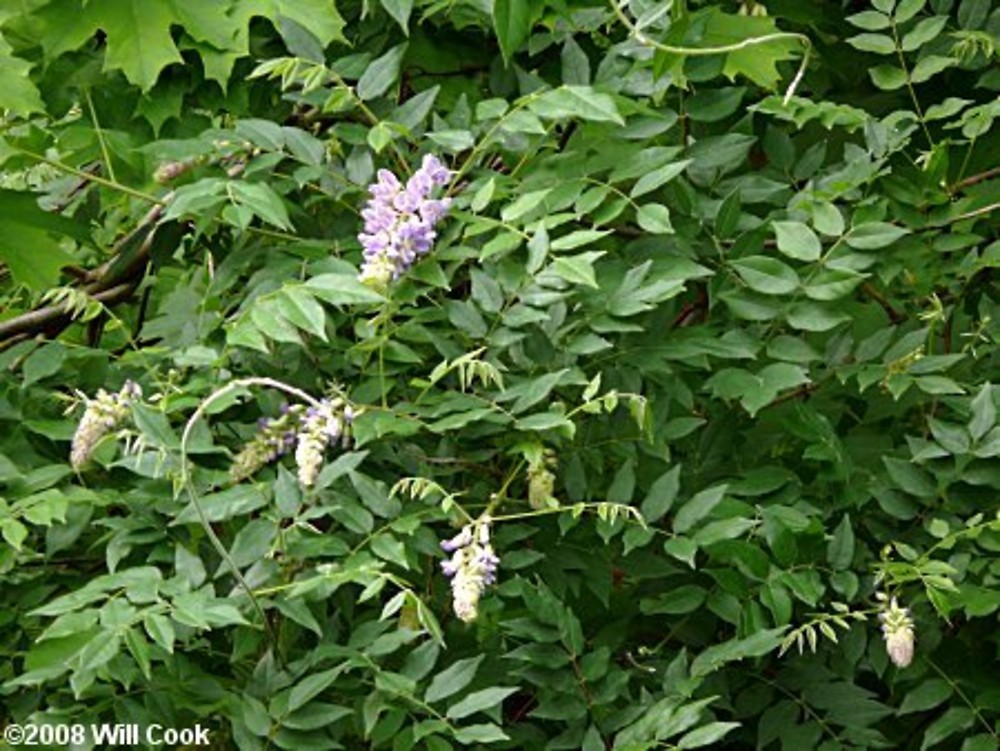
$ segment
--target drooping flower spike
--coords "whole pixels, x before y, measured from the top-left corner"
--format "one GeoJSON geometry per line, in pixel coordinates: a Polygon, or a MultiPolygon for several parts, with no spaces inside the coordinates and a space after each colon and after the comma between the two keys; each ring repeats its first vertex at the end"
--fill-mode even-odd
{"type": "Polygon", "coordinates": [[[300,422],[295,455],[299,480],[303,487],[309,487],[313,485],[322,467],[325,448],[337,441],[353,418],[353,412],[341,399],[337,398],[332,400],[324,399],[316,406],[307,408],[300,422]]]}
{"type": "Polygon", "coordinates": [[[449,209],[451,198],[432,199],[431,195],[435,187],[445,185],[452,174],[435,155],[425,155],[421,166],[409,179],[404,186],[394,173],[386,169],[379,169],[376,182],[369,187],[371,197],[361,213],[364,220],[364,231],[357,236],[364,250],[364,260],[359,277],[361,281],[381,290],[405,272],[417,259],[430,251],[436,238],[435,226],[449,209]]]}
{"type": "Polygon", "coordinates": [[[94,399],[86,399],[86,409],[72,439],[70,461],[74,470],[80,470],[90,458],[102,438],[117,428],[129,414],[132,403],[143,395],[141,389],[135,382],[128,380],[118,393],[110,393],[100,388],[94,399]]]}
{"type": "Polygon", "coordinates": [[[456,536],[440,543],[443,550],[452,553],[452,558],[441,563],[443,574],[451,579],[454,612],[458,618],[465,622],[471,622],[477,617],[480,598],[487,586],[495,583],[499,560],[490,543],[490,517],[485,515],[474,523],[466,525],[456,536]]]}

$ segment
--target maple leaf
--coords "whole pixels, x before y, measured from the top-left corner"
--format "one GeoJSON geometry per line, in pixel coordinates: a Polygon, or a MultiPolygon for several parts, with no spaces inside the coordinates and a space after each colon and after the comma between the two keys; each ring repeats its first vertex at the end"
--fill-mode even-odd
{"type": "Polygon", "coordinates": [[[0,110],[8,109],[17,114],[26,116],[33,112],[44,112],[44,105],[37,89],[28,76],[32,65],[27,61],[13,55],[13,50],[0,34],[0,110]]]}
{"type": "MultiPolygon", "coordinates": [[[[802,43],[792,37],[783,37],[772,41],[750,46],[727,54],[723,73],[731,80],[742,74],[763,88],[772,89],[782,80],[775,64],[782,61],[793,59],[802,53],[802,43]]],[[[740,43],[748,39],[762,37],[782,32],[771,17],[740,16],[724,13],[716,8],[711,8],[705,34],[700,46],[722,46],[740,43]]]]}

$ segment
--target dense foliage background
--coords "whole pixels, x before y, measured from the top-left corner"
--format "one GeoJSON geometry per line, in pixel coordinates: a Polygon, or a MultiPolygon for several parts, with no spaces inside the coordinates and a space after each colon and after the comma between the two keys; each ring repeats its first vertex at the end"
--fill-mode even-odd
{"type": "Polygon", "coordinates": [[[946,748],[980,751],[998,748],[997,610],[1000,605],[1000,426],[996,425],[997,244],[1000,5],[989,0],[610,0],[31,0],[0,5],[0,348],[0,712],[7,723],[207,723],[217,748],[358,749],[946,748]],[[435,249],[385,289],[359,283],[361,211],[378,168],[406,178],[432,153],[452,171],[435,249]],[[358,413],[312,486],[300,487],[291,456],[233,483],[229,467],[263,419],[279,419],[283,405],[338,394],[358,413]],[[488,511],[499,571],[470,624],[455,617],[439,544],[488,511]],[[70,442],[99,387],[115,394],[131,379],[143,390],[88,460],[70,465],[70,442]],[[905,649],[891,661],[879,625],[894,596],[914,620],[895,627],[905,649]]]}

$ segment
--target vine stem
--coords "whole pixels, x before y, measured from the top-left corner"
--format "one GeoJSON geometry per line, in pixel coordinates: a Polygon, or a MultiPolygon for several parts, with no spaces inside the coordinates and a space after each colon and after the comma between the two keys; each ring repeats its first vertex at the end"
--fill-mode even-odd
{"type": "Polygon", "coordinates": [[[315,407],[320,403],[306,392],[274,379],[263,377],[249,377],[235,380],[215,391],[200,403],[185,425],[180,444],[180,463],[181,481],[205,531],[210,541],[217,552],[226,563],[242,590],[246,593],[258,615],[271,642],[277,644],[276,636],[257,597],[214,530],[200,501],[192,479],[188,458],[187,446],[194,427],[213,403],[236,390],[250,386],[262,386],[276,389],[290,394],[315,407]]]}
{"type": "Polygon", "coordinates": [[[665,44],[645,35],[626,14],[623,9],[624,5],[616,0],[609,0],[609,4],[617,17],[635,39],[642,44],[670,54],[693,57],[698,56],[713,56],[742,50],[755,46],[783,40],[792,40],[800,42],[805,49],[799,68],[784,96],[784,104],[787,105],[802,79],[809,61],[812,42],[808,36],[795,32],[777,32],[757,37],[750,37],[732,44],[708,47],[684,47],[665,44]]]}
{"type": "Polygon", "coordinates": [[[139,190],[134,189],[122,184],[76,168],[57,160],[52,159],[40,154],[16,147],[12,147],[14,151],[24,156],[64,172],[75,176],[87,182],[94,183],[144,201],[162,206],[166,204],[165,200],[139,190]]]}

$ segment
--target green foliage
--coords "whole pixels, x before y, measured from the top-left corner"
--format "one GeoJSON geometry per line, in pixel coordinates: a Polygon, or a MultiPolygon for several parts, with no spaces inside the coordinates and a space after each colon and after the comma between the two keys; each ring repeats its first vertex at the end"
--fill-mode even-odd
{"type": "Polygon", "coordinates": [[[224,0],[217,3],[42,0],[0,6],[0,581],[0,702],[8,722],[207,725],[218,748],[522,749],[801,748],[996,749],[1000,715],[995,672],[1000,537],[996,241],[1000,11],[988,0],[877,0],[843,3],[599,0],[224,0]],[[434,249],[383,289],[360,282],[362,211],[381,169],[410,178],[428,153],[450,169],[434,249]],[[476,531],[457,550],[498,555],[499,573],[465,608],[442,571],[441,541],[460,539],[464,526],[476,531]],[[146,395],[95,433],[74,472],[69,451],[99,388],[114,393],[132,379],[146,395]],[[307,431],[322,454],[317,475],[301,471],[307,431]]]}

